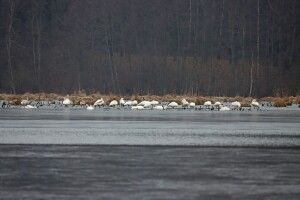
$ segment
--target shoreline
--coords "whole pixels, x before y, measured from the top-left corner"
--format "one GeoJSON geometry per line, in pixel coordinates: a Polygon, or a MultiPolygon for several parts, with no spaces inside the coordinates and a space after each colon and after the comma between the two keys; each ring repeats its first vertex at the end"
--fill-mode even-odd
{"type": "Polygon", "coordinates": [[[241,102],[243,107],[248,107],[253,99],[256,99],[261,102],[267,102],[271,103],[274,107],[284,107],[289,106],[293,104],[300,104],[300,95],[294,96],[279,97],[273,96],[264,97],[260,98],[235,96],[236,97],[220,96],[204,96],[186,95],[182,95],[170,94],[161,96],[155,95],[137,95],[139,94],[131,95],[124,95],[124,96],[113,94],[101,94],[99,93],[87,94],[83,92],[78,92],[68,95],[59,94],[55,93],[32,93],[16,94],[0,93],[0,101],[7,101],[11,105],[21,105],[21,101],[25,99],[32,101],[63,101],[66,96],[76,105],[81,105],[82,102],[91,105],[99,99],[103,98],[106,104],[114,100],[118,101],[122,98],[129,100],[136,100],[140,102],[144,100],[155,100],[161,102],[173,102],[181,103],[182,99],[185,99],[190,102],[195,102],[196,105],[202,105],[206,101],[212,101],[213,103],[217,101],[224,102],[224,103],[237,101],[241,102]]]}

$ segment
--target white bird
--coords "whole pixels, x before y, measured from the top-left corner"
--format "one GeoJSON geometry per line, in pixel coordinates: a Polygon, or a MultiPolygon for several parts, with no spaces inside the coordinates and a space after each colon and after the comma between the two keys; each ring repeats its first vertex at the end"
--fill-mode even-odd
{"type": "Polygon", "coordinates": [[[218,109],[220,109],[222,105],[219,101],[218,101],[214,103],[214,106],[218,109]]]}
{"type": "Polygon", "coordinates": [[[22,100],[21,103],[21,105],[26,105],[30,104],[30,100],[29,102],[28,97],[26,100],[22,100]]]}
{"type": "Polygon", "coordinates": [[[145,101],[145,100],[141,102],[138,104],[138,106],[149,107],[151,106],[151,102],[149,101],[145,101]]]}
{"type": "Polygon", "coordinates": [[[204,101],[204,106],[208,106],[207,107],[212,105],[211,101],[206,101],[205,103],[204,101]]]}
{"type": "Polygon", "coordinates": [[[26,105],[25,108],[28,109],[33,109],[38,108],[36,106],[28,105],[26,105]]]}
{"type": "Polygon", "coordinates": [[[260,108],[260,104],[255,100],[257,99],[253,99],[251,103],[251,107],[252,105],[254,108],[258,108],[259,109],[260,108]]]}
{"type": "Polygon", "coordinates": [[[131,110],[137,110],[137,106],[133,106],[132,105],[131,110]]]}
{"type": "Polygon", "coordinates": [[[218,101],[213,104],[216,106],[220,106],[222,104],[218,101]]]}
{"type": "Polygon", "coordinates": [[[90,105],[87,105],[87,110],[94,110],[94,106],[90,105]]]}
{"type": "Polygon", "coordinates": [[[168,106],[173,108],[178,107],[178,103],[174,102],[172,102],[168,104],[168,106]]]}
{"type": "Polygon", "coordinates": [[[189,106],[189,102],[185,99],[182,99],[181,103],[182,101],[182,106],[185,107],[189,106]]]}
{"type": "Polygon", "coordinates": [[[193,108],[197,105],[193,102],[190,102],[189,105],[189,107],[193,108]]]}
{"type": "Polygon", "coordinates": [[[152,106],[151,102],[149,101],[145,101],[143,105],[144,108],[148,108],[152,106]]]}
{"type": "Polygon", "coordinates": [[[118,104],[119,103],[115,100],[112,100],[109,105],[111,107],[117,106],[118,104]]]}
{"type": "Polygon", "coordinates": [[[124,98],[121,98],[119,102],[121,106],[125,105],[126,101],[125,102],[124,98]]]}
{"type": "Polygon", "coordinates": [[[241,103],[237,101],[233,102],[232,101],[231,105],[233,108],[237,108],[237,109],[241,107],[241,103]]]}
{"type": "Polygon", "coordinates": [[[133,100],[132,103],[133,107],[134,106],[138,104],[137,100],[133,100]]]}
{"type": "Polygon", "coordinates": [[[151,102],[149,101],[144,100],[142,101],[137,105],[144,106],[145,108],[145,105],[150,106],[151,106],[151,102]]]}
{"type": "Polygon", "coordinates": [[[128,101],[127,101],[122,105],[127,106],[131,106],[132,105],[132,101],[130,100],[128,101]]]}
{"type": "Polygon", "coordinates": [[[143,110],[145,108],[143,106],[139,105],[137,106],[132,106],[131,109],[134,110],[143,110]]]}
{"type": "Polygon", "coordinates": [[[163,106],[159,105],[155,106],[154,105],[153,109],[158,110],[164,110],[163,106]]]}
{"type": "Polygon", "coordinates": [[[221,106],[220,111],[231,111],[229,110],[231,109],[226,106],[221,106]]]}
{"type": "Polygon", "coordinates": [[[149,103],[151,103],[151,105],[155,106],[159,104],[159,102],[155,100],[153,100],[149,103]]]}
{"type": "Polygon", "coordinates": [[[68,105],[72,105],[74,103],[68,98],[64,98],[63,105],[68,106],[68,105]]]}
{"type": "Polygon", "coordinates": [[[103,98],[99,99],[92,105],[96,106],[100,106],[104,105],[105,102],[104,102],[103,98]]]}
{"type": "Polygon", "coordinates": [[[204,102],[204,104],[205,108],[206,106],[206,109],[210,109],[212,104],[211,101],[208,101],[204,102]]]}
{"type": "Polygon", "coordinates": [[[138,111],[139,110],[143,110],[145,108],[142,106],[137,106],[138,111]]]}
{"type": "Polygon", "coordinates": [[[143,106],[146,101],[140,101],[142,102],[138,103],[138,105],[143,106]]]}

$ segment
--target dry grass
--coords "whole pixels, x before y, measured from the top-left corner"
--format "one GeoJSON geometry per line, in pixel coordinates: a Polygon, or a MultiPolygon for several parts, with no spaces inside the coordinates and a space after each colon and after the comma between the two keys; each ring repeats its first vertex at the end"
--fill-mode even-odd
{"type": "MultiPolygon", "coordinates": [[[[12,94],[0,93],[0,100],[4,100],[8,101],[11,105],[19,105],[23,99],[27,99],[33,101],[51,101],[58,100],[62,101],[65,97],[69,97],[76,105],[85,104],[93,104],[97,99],[103,98],[107,104],[113,100],[120,100],[121,96],[112,94],[103,94],[97,93],[87,94],[83,91],[79,91],[69,95],[64,95],[52,93],[36,93],[12,94]]],[[[182,95],[170,94],[162,96],[152,95],[139,95],[135,95],[127,96],[122,96],[127,100],[136,100],[140,102],[144,100],[156,100],[160,102],[169,102],[173,101],[181,104],[182,99],[185,98],[189,102],[194,102],[198,105],[203,105],[205,101],[212,101],[212,103],[217,101],[224,102],[228,102],[239,101],[243,107],[249,107],[251,102],[253,98],[249,97],[243,97],[239,96],[233,97],[221,96],[223,97],[211,96],[194,96],[182,95]]],[[[300,104],[300,96],[278,97],[263,97],[258,100],[272,102],[274,106],[279,107],[283,107],[288,106],[294,104],[300,104]]]]}
{"type": "Polygon", "coordinates": [[[272,101],[274,105],[276,107],[282,107],[291,106],[293,104],[300,104],[300,96],[292,97],[294,96],[291,96],[287,97],[277,97],[271,98],[273,97],[268,97],[268,101],[269,99],[271,103],[272,101]]]}
{"type": "Polygon", "coordinates": [[[287,106],[285,102],[282,98],[277,98],[279,99],[276,99],[273,103],[275,107],[286,107],[287,106]]]}
{"type": "Polygon", "coordinates": [[[249,103],[241,103],[241,107],[251,107],[251,104],[249,103]]]}
{"type": "Polygon", "coordinates": [[[300,104],[300,95],[296,95],[298,96],[294,97],[293,103],[296,104],[300,104]]]}
{"type": "Polygon", "coordinates": [[[284,101],[287,106],[289,105],[296,104],[300,104],[300,97],[298,94],[297,96],[293,96],[277,97],[265,97],[261,98],[262,101],[266,101],[275,103],[276,102],[284,101]]]}
{"type": "Polygon", "coordinates": [[[285,97],[284,100],[287,106],[291,106],[293,104],[294,98],[292,97],[285,97]]]}

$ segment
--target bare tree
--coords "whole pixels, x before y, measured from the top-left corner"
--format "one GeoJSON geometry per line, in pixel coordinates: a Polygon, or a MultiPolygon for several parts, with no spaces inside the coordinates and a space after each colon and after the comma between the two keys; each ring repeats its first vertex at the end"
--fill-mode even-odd
{"type": "Polygon", "coordinates": [[[164,94],[171,93],[192,94],[260,96],[273,94],[276,89],[285,90],[292,95],[299,93],[299,32],[297,20],[300,1],[241,0],[218,0],[158,1],[134,0],[127,1],[119,0],[90,0],[86,1],[74,0],[49,1],[33,0],[24,1],[16,0],[0,1],[0,39],[0,61],[1,72],[0,91],[23,92],[31,91],[60,92],[71,92],[82,89],[87,92],[116,93],[145,93],[164,94]],[[281,77],[274,83],[274,77],[281,77]]]}
{"type": "Polygon", "coordinates": [[[13,68],[12,63],[12,55],[11,51],[12,47],[12,41],[13,29],[13,25],[15,9],[15,4],[14,0],[9,0],[9,6],[8,19],[9,19],[7,35],[6,47],[7,51],[7,61],[10,74],[10,81],[11,91],[14,93],[16,93],[15,85],[13,68]]]}
{"type": "Polygon", "coordinates": [[[40,79],[41,75],[41,26],[40,17],[41,19],[40,12],[40,6],[42,6],[38,3],[41,1],[32,0],[31,3],[31,9],[32,13],[31,18],[31,26],[32,46],[32,53],[33,65],[35,81],[35,86],[37,91],[41,91],[41,83],[40,79]]]}
{"type": "MultiPolygon", "coordinates": [[[[256,72],[257,76],[259,76],[259,72],[260,60],[260,0],[257,0],[257,34],[256,32],[257,37],[256,41],[257,53],[256,62],[257,66],[257,70],[256,72]]],[[[258,80],[258,77],[257,78],[258,80]]]]}
{"type": "Polygon", "coordinates": [[[252,95],[253,85],[254,81],[253,74],[254,62],[253,53],[253,49],[252,51],[251,61],[250,74],[250,80],[249,95],[247,96],[251,97],[252,95]]]}

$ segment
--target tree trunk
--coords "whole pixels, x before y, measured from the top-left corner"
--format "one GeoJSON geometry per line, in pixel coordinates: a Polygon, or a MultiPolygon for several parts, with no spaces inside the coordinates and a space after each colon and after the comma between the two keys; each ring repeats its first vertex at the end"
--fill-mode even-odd
{"type": "MultiPolygon", "coordinates": [[[[32,43],[32,47],[33,63],[33,68],[34,72],[35,84],[34,82],[35,88],[38,84],[37,72],[36,61],[36,39],[35,22],[35,17],[36,17],[34,13],[32,13],[31,27],[32,43]]],[[[32,12],[34,12],[34,8],[32,8],[32,12]]]]}
{"type": "Polygon", "coordinates": [[[192,31],[192,0],[190,0],[189,3],[189,41],[188,48],[190,51],[191,45],[192,31]]]}
{"type": "Polygon", "coordinates": [[[219,30],[219,34],[218,49],[218,55],[219,53],[218,57],[221,58],[222,52],[221,50],[222,36],[223,23],[224,17],[224,0],[222,0],[222,4],[221,17],[219,30]]]}
{"type": "Polygon", "coordinates": [[[12,39],[13,21],[15,5],[14,0],[9,0],[9,20],[8,29],[6,45],[7,51],[7,55],[8,55],[7,59],[10,76],[10,84],[12,93],[16,93],[14,77],[13,69],[12,64],[11,48],[12,44],[12,39]]]}
{"type": "MultiPolygon", "coordinates": [[[[257,64],[256,73],[256,82],[258,83],[259,81],[260,59],[260,0],[257,0],[257,38],[256,43],[257,51],[256,66],[257,64]]],[[[259,84],[255,84],[258,86],[259,84]]]]}
{"type": "Polygon", "coordinates": [[[253,88],[253,84],[254,80],[253,79],[253,69],[254,65],[253,50],[252,52],[251,62],[250,75],[250,86],[249,93],[249,97],[251,97],[253,88]]]}
{"type": "Polygon", "coordinates": [[[32,17],[31,24],[32,44],[32,49],[33,61],[33,65],[35,81],[35,89],[37,89],[39,93],[40,92],[41,86],[40,80],[41,72],[41,64],[40,66],[41,60],[41,38],[40,25],[40,21],[39,8],[37,3],[36,5],[33,1],[32,6],[32,17]]]}

